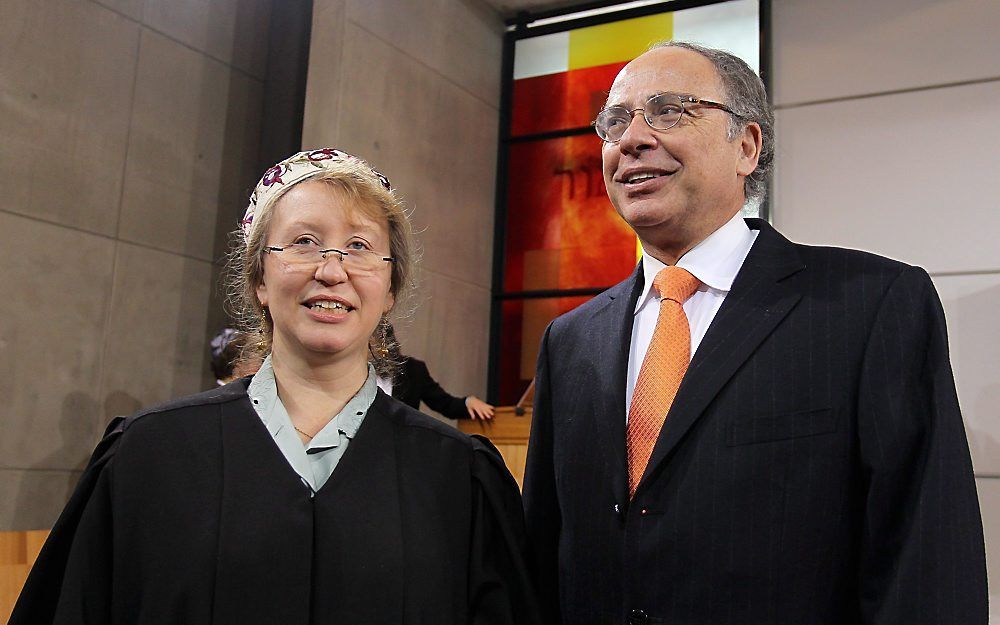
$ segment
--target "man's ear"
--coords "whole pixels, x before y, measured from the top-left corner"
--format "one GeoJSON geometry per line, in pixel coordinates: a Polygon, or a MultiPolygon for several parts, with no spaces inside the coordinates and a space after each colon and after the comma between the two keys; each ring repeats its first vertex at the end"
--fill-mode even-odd
{"type": "Polygon", "coordinates": [[[737,166],[737,173],[742,176],[748,176],[756,169],[760,156],[762,148],[762,132],[760,126],[754,122],[748,122],[740,139],[740,151],[737,166]]]}

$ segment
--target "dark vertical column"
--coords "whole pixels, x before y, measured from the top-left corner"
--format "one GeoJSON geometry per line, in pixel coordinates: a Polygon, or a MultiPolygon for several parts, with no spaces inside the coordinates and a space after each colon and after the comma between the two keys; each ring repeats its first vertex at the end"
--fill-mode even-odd
{"type": "MultiPolygon", "coordinates": [[[[765,86],[769,101],[773,106],[772,54],[771,0],[760,0],[759,11],[760,49],[759,53],[761,78],[765,86]]],[[[771,222],[771,206],[773,194],[774,179],[772,174],[764,201],[761,203],[759,217],[771,222]]]]}
{"type": "Polygon", "coordinates": [[[499,398],[498,364],[500,356],[500,337],[503,301],[500,297],[504,289],[504,274],[506,238],[507,194],[507,163],[508,159],[512,93],[515,40],[513,33],[505,33],[502,56],[501,87],[501,96],[499,110],[499,122],[494,225],[492,289],[489,346],[487,401],[496,405],[499,398]]]}
{"type": "MultiPolygon", "coordinates": [[[[256,51],[266,48],[263,92],[252,90],[260,99],[252,103],[231,101],[228,106],[261,111],[257,128],[245,128],[244,114],[228,115],[224,153],[221,164],[223,188],[216,214],[213,275],[205,333],[203,374],[205,389],[214,384],[207,357],[209,340],[224,327],[234,327],[235,323],[226,309],[226,286],[224,282],[224,261],[234,242],[230,237],[246,207],[248,197],[265,169],[284,157],[300,150],[301,143],[313,4],[313,0],[270,0],[267,38],[246,42],[246,46],[256,51]]],[[[240,10],[250,10],[248,1],[240,1],[240,10]]],[[[250,33],[237,33],[237,36],[249,37],[250,33]]]]}
{"type": "Polygon", "coordinates": [[[262,172],[272,164],[302,149],[302,135],[311,32],[313,0],[272,0],[263,106],[258,172],[262,172]]]}

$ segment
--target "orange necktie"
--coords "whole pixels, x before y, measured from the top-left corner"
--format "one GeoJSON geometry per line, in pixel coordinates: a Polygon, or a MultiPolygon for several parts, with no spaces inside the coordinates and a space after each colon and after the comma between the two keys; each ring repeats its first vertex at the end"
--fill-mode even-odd
{"type": "Polygon", "coordinates": [[[657,273],[652,284],[661,297],[659,314],[652,338],[640,370],[630,407],[626,441],[630,497],[634,496],[668,412],[689,364],[691,340],[689,323],[682,305],[698,288],[700,281],[687,271],[675,266],[668,266],[657,273]]]}

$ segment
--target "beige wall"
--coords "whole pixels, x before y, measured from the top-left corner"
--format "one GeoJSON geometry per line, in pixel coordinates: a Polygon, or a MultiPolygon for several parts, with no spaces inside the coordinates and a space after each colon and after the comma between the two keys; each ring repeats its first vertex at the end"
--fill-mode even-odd
{"type": "Polygon", "coordinates": [[[304,148],[337,147],[365,158],[387,175],[408,205],[423,248],[415,314],[397,326],[404,352],[426,360],[433,376],[454,395],[483,394],[486,389],[496,155],[503,21],[477,0],[315,0],[303,137],[304,148]]]}
{"type": "Polygon", "coordinates": [[[1000,335],[997,325],[1000,298],[1000,200],[994,189],[1000,162],[1000,43],[995,31],[1000,21],[1000,4],[992,0],[845,0],[799,0],[773,3],[773,96],[777,111],[777,165],[773,204],[773,223],[793,240],[841,245],[875,251],[928,269],[942,297],[949,323],[952,359],[973,456],[986,530],[994,622],[1000,622],[1000,335]]]}
{"type": "Polygon", "coordinates": [[[0,530],[50,528],[106,422],[113,416],[207,387],[207,337],[221,319],[213,293],[221,223],[234,226],[254,176],[270,0],[198,0],[181,3],[164,0],[0,0],[0,173],[5,185],[0,197],[0,293],[0,480],[0,530]]]}

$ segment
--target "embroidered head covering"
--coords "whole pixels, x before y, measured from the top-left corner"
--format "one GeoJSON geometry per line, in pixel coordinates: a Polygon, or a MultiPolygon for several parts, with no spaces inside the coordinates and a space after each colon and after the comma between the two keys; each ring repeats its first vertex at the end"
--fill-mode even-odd
{"type": "Polygon", "coordinates": [[[364,160],[342,151],[331,148],[324,148],[315,150],[299,152],[269,168],[258,183],[250,197],[248,206],[240,225],[244,235],[244,240],[249,243],[254,227],[254,217],[258,207],[267,206],[281,190],[301,181],[319,174],[328,169],[336,162],[351,162],[362,165],[372,173],[387,191],[393,191],[388,179],[364,160]]]}

